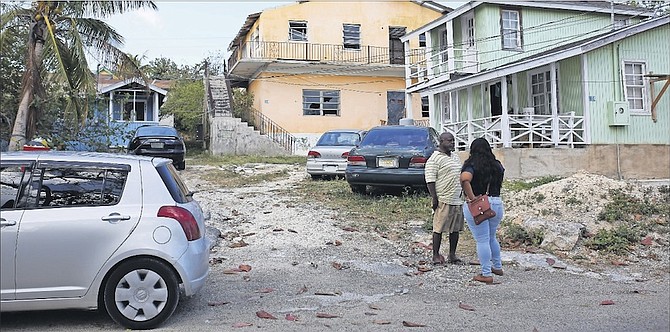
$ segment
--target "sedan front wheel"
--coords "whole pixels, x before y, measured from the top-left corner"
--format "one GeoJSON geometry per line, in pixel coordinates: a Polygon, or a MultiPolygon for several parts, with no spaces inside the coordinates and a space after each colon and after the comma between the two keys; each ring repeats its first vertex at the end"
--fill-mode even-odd
{"type": "Polygon", "coordinates": [[[114,270],[106,282],[103,295],[105,308],[112,319],[119,324],[130,329],[151,329],[161,324],[170,317],[176,308],[179,300],[179,285],[175,273],[162,262],[149,258],[141,258],[124,263],[114,270]]]}

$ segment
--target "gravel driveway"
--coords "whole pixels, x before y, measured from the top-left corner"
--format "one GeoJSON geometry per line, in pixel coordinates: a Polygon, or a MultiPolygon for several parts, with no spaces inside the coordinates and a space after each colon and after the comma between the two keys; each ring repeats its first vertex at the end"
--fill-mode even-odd
{"type": "MultiPolygon", "coordinates": [[[[289,177],[279,181],[240,188],[213,188],[198,177],[200,167],[190,166],[182,173],[191,189],[200,190],[195,196],[210,215],[208,235],[217,241],[211,252],[211,272],[206,287],[194,297],[182,300],[176,312],[159,331],[219,331],[240,330],[289,331],[334,331],[353,330],[376,331],[451,331],[670,331],[670,280],[667,267],[654,271],[637,269],[633,266],[613,266],[592,271],[565,263],[551,255],[514,252],[504,252],[505,276],[497,277],[495,285],[484,285],[470,281],[479,266],[469,265],[433,266],[422,262],[430,257],[421,244],[406,240],[392,241],[375,234],[339,226],[347,223],[347,212],[327,210],[315,203],[302,201],[291,196],[291,186],[307,177],[302,167],[289,166],[289,177]]],[[[2,314],[2,331],[79,331],[121,329],[102,313],[58,311],[48,312],[2,314]]],[[[429,245],[430,236],[417,225],[413,239],[429,245]]]]}

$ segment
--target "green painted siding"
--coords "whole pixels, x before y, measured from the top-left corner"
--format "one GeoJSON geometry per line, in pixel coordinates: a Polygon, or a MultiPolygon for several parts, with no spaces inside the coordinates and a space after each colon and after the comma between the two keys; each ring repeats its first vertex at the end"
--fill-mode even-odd
{"type": "MultiPolygon", "coordinates": [[[[587,54],[588,88],[590,99],[589,103],[591,140],[591,144],[608,144],[612,143],[633,144],[670,144],[670,96],[667,91],[657,106],[657,122],[653,122],[650,115],[631,115],[629,126],[612,127],[608,126],[608,101],[623,101],[622,85],[620,68],[622,60],[646,60],[647,72],[666,74],[670,73],[670,58],[667,53],[670,48],[670,26],[666,25],[657,29],[636,35],[616,43],[592,51],[587,54]]],[[[665,82],[658,82],[655,86],[657,94],[665,82]]]]}
{"type": "Polygon", "coordinates": [[[579,116],[583,115],[583,98],[581,70],[581,65],[579,56],[560,61],[558,68],[558,82],[559,112],[562,113],[575,112],[575,115],[579,116]]]}
{"type": "Polygon", "coordinates": [[[485,4],[478,6],[475,10],[475,19],[477,47],[479,51],[480,70],[489,69],[543,52],[553,48],[595,35],[604,33],[609,31],[610,15],[603,13],[593,13],[562,10],[510,7],[520,11],[521,17],[523,51],[516,51],[502,50],[500,23],[500,6],[495,4],[485,4]]]}

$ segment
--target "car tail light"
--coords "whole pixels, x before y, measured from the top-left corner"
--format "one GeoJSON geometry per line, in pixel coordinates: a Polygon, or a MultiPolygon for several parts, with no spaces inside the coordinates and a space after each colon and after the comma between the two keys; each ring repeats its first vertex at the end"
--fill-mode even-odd
{"type": "Polygon", "coordinates": [[[427,158],[419,156],[415,156],[410,159],[409,166],[411,168],[424,168],[427,160],[427,158]]]}
{"type": "Polygon", "coordinates": [[[347,158],[347,164],[353,166],[366,166],[366,162],[364,157],[356,155],[354,156],[349,155],[347,158]]]}
{"type": "Polygon", "coordinates": [[[342,153],[341,158],[346,159],[348,158],[349,154],[348,150],[347,152],[342,153]]]}
{"type": "Polygon", "coordinates": [[[320,158],[321,156],[321,154],[319,152],[310,150],[308,153],[307,157],[310,158],[320,158]]]}
{"type": "Polygon", "coordinates": [[[174,219],[178,221],[184,231],[185,234],[188,241],[196,240],[200,238],[201,236],[199,228],[197,222],[192,214],[187,210],[183,208],[176,206],[164,206],[159,209],[157,217],[165,217],[174,219]]]}

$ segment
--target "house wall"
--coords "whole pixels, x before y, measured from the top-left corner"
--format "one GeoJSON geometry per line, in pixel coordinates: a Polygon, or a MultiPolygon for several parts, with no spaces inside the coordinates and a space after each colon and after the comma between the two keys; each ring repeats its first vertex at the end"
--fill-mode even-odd
{"type": "MultiPolygon", "coordinates": [[[[358,76],[322,75],[318,73],[299,75],[276,72],[265,72],[250,82],[248,89],[255,96],[254,107],[289,132],[298,139],[295,150],[297,154],[305,153],[310,146],[314,144],[320,135],[327,130],[340,128],[367,129],[380,124],[382,120],[387,120],[387,91],[405,91],[404,77],[380,77],[358,76]],[[304,116],[302,109],[302,89],[340,90],[340,116],[304,116]]],[[[389,26],[406,27],[407,33],[441,16],[438,12],[408,1],[396,2],[311,2],[293,4],[265,10],[245,38],[247,42],[258,26],[260,42],[288,42],[288,20],[307,21],[307,44],[327,44],[338,46],[343,44],[343,23],[361,24],[361,46],[389,47],[389,26]]],[[[406,100],[405,104],[412,102],[413,118],[422,120],[420,95],[414,95],[411,101],[406,100]]],[[[307,62],[286,63],[287,68],[310,66],[307,62]]],[[[418,39],[410,41],[410,48],[419,49],[418,39]]],[[[362,52],[358,50],[346,50],[342,52],[362,52]]],[[[363,65],[360,70],[367,70],[363,65]]]]}
{"type": "MultiPolygon", "coordinates": [[[[307,21],[308,43],[315,43],[341,45],[343,41],[342,23],[361,24],[361,45],[389,47],[388,26],[406,26],[408,32],[442,16],[438,12],[408,1],[396,2],[351,1],[341,2],[308,2],[288,5],[265,10],[250,31],[254,31],[258,25],[261,41],[271,41],[284,42],[288,41],[288,20],[302,20],[307,21]]],[[[418,38],[410,43],[410,48],[418,48],[418,38]]],[[[245,39],[249,40],[250,34],[245,39]]]]}
{"type": "MultiPolygon", "coordinates": [[[[520,10],[521,18],[523,51],[502,50],[500,23],[500,5],[494,4],[483,4],[475,8],[475,23],[476,45],[479,52],[480,70],[491,69],[550,49],[598,34],[608,32],[611,21],[610,15],[603,13],[588,13],[579,11],[555,10],[542,8],[518,7],[511,6],[507,8],[520,10]]],[[[455,34],[460,34],[460,31],[454,31],[455,34]]]]}
{"type": "MultiPolygon", "coordinates": [[[[404,83],[402,78],[395,78],[332,76],[325,76],[301,75],[278,77],[272,73],[265,73],[251,83],[249,89],[254,95],[254,107],[297,138],[296,154],[301,154],[317,141],[322,132],[333,129],[368,129],[374,126],[380,125],[382,120],[387,120],[387,91],[401,91],[404,83]],[[302,100],[302,89],[331,89],[340,91],[340,116],[331,116],[303,115],[302,100]]],[[[417,120],[421,118],[421,105],[420,96],[416,95],[412,97],[414,116],[417,120]]]]}
{"type": "MultiPolygon", "coordinates": [[[[644,115],[631,114],[629,126],[609,127],[608,114],[608,101],[624,101],[621,73],[622,60],[647,60],[647,72],[663,74],[670,74],[670,59],[667,54],[670,47],[670,26],[666,25],[656,29],[638,34],[587,53],[587,82],[589,98],[588,111],[591,119],[590,123],[591,143],[596,144],[670,144],[670,90],[666,92],[656,107],[657,112],[657,122],[653,122],[650,114],[644,115]]],[[[665,82],[658,82],[655,86],[657,94],[665,82]]],[[[647,103],[652,104],[649,96],[647,103]]]]}
{"type": "Polygon", "coordinates": [[[581,72],[581,66],[580,57],[576,56],[559,62],[558,71],[558,84],[559,112],[562,113],[575,112],[575,115],[580,116],[584,115],[583,108],[583,90],[582,88],[583,80],[581,72]]]}
{"type": "MultiPolygon", "coordinates": [[[[581,171],[602,175],[616,179],[670,179],[670,145],[623,145],[617,146],[611,145],[591,145],[577,149],[514,149],[510,148],[500,149],[494,149],[494,154],[503,164],[505,168],[505,178],[510,179],[528,179],[546,176],[561,176],[566,177],[581,171]],[[644,167],[640,167],[639,160],[645,160],[644,167]]],[[[466,160],[470,154],[466,151],[462,151],[458,153],[462,161],[466,160]]]]}

